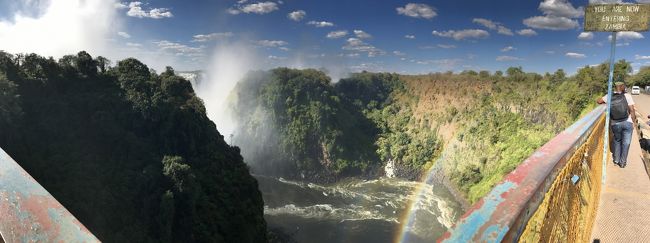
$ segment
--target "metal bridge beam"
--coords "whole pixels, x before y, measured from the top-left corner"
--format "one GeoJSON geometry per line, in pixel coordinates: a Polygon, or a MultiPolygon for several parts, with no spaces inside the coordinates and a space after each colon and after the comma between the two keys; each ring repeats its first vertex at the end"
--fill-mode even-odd
{"type": "Polygon", "coordinates": [[[97,238],[90,232],[67,210],[4,151],[0,148],[0,242],[4,241],[8,243],[17,242],[100,242],[97,238]]]}

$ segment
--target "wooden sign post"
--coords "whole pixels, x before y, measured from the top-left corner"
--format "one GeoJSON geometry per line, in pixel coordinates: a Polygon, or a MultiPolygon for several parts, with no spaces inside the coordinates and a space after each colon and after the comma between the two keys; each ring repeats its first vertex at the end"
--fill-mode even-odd
{"type": "Polygon", "coordinates": [[[609,67],[608,92],[606,104],[607,104],[604,143],[602,183],[605,184],[606,175],[607,155],[609,146],[609,131],[610,121],[609,117],[611,106],[613,74],[615,58],[615,52],[617,33],[623,31],[634,31],[639,32],[644,31],[648,31],[650,20],[650,4],[589,4],[585,10],[584,31],[605,32],[611,32],[611,49],[609,67]]]}

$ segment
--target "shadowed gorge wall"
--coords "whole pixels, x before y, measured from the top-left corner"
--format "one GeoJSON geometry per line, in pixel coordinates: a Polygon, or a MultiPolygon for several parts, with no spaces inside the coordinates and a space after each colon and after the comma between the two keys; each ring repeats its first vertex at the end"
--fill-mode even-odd
{"type": "Polygon", "coordinates": [[[23,167],[94,234],[101,240],[107,242],[266,242],[266,226],[263,216],[263,201],[255,180],[249,173],[238,148],[227,145],[213,122],[207,119],[202,101],[195,95],[190,82],[178,76],[170,68],[158,75],[136,59],[125,59],[110,67],[109,61],[101,57],[92,58],[87,52],[65,56],[57,61],[35,55],[12,55],[0,52],[0,144],[23,167]]]}

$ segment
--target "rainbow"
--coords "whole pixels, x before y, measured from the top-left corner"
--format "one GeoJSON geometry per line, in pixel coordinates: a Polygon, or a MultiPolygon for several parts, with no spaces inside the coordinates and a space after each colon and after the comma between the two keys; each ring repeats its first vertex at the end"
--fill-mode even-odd
{"type": "Polygon", "coordinates": [[[426,185],[432,184],[434,177],[434,171],[439,167],[441,162],[445,160],[448,151],[449,150],[445,149],[442,154],[428,170],[425,174],[426,176],[417,186],[410,198],[410,203],[408,203],[406,209],[400,218],[399,222],[402,222],[393,242],[398,243],[406,243],[410,242],[409,240],[408,229],[413,227],[415,220],[415,211],[413,210],[420,201],[427,189],[426,185]]]}

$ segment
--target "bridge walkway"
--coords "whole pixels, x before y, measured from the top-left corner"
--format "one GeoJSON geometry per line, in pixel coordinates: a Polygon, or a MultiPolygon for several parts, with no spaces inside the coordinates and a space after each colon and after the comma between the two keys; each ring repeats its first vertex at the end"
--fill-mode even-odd
{"type": "MultiPolygon", "coordinates": [[[[643,161],[643,155],[639,140],[639,136],[635,129],[630,148],[627,165],[624,169],[614,165],[610,158],[606,166],[606,181],[601,190],[601,195],[591,238],[593,242],[650,242],[650,180],[643,161]]],[[[645,117],[650,113],[650,95],[634,96],[640,124],[646,121],[645,117]]]]}

